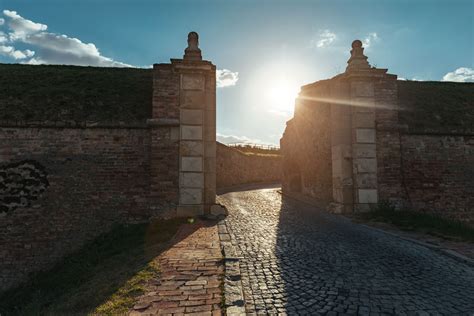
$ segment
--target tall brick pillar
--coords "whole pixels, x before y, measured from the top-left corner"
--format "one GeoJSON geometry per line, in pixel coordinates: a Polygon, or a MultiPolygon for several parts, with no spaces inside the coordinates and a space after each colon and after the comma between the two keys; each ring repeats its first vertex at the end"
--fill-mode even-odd
{"type": "Polygon", "coordinates": [[[182,59],[171,59],[171,64],[154,64],[154,82],[153,121],[156,126],[170,126],[170,137],[178,143],[178,149],[176,170],[172,172],[175,177],[173,181],[177,191],[177,216],[192,216],[201,215],[209,211],[210,206],[215,204],[216,180],[216,68],[211,62],[202,60],[197,33],[191,32],[188,36],[188,46],[182,59]]]}
{"type": "MultiPolygon", "coordinates": [[[[378,109],[382,109],[388,105],[382,103],[388,99],[383,96],[389,92],[385,92],[383,87],[392,86],[397,77],[393,75],[387,74],[387,69],[379,69],[370,66],[364,53],[361,40],[355,40],[352,44],[351,56],[345,73],[340,76],[333,90],[333,98],[338,100],[337,104],[332,104],[331,112],[332,128],[333,191],[334,202],[331,209],[336,212],[366,211],[379,202],[379,193],[377,159],[377,137],[376,114],[378,109]]],[[[396,105],[391,102],[390,106],[396,105]]]]}

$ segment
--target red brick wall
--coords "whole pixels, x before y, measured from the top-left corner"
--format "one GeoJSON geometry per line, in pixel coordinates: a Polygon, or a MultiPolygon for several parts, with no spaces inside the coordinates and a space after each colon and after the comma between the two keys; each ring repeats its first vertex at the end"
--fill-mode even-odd
{"type": "Polygon", "coordinates": [[[474,225],[474,136],[416,135],[405,133],[402,137],[401,150],[403,158],[403,182],[408,194],[408,201],[415,210],[425,211],[449,218],[464,221],[474,225]]]}
{"type": "Polygon", "coordinates": [[[279,182],[281,179],[281,156],[267,156],[251,154],[245,154],[235,149],[217,142],[216,184],[218,189],[229,187],[242,184],[279,182]]]}
{"type": "Polygon", "coordinates": [[[43,166],[49,185],[43,193],[27,207],[19,207],[1,215],[0,222],[0,291],[26,279],[28,273],[49,268],[62,257],[78,248],[85,242],[108,230],[114,223],[146,220],[152,216],[165,216],[172,210],[177,198],[177,145],[167,141],[166,129],[157,129],[153,132],[163,135],[154,135],[163,142],[157,157],[150,156],[150,128],[50,128],[0,127],[0,172],[2,166],[26,160],[33,161],[43,166]],[[152,167],[159,176],[162,189],[150,195],[150,175],[152,167]]]}
{"type": "Polygon", "coordinates": [[[179,119],[179,109],[180,103],[179,96],[179,83],[180,77],[179,73],[176,73],[172,64],[155,64],[153,74],[153,98],[152,107],[153,118],[158,119],[158,118],[171,119],[179,119]]]}

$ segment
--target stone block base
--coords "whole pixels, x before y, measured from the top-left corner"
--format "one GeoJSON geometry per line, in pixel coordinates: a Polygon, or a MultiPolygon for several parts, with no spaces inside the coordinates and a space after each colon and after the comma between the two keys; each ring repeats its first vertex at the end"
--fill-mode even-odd
{"type": "Polygon", "coordinates": [[[215,204],[210,207],[210,214],[216,216],[221,216],[219,215],[227,216],[228,214],[228,212],[225,206],[219,204],[215,204]]]}
{"type": "Polygon", "coordinates": [[[364,212],[369,212],[375,209],[376,209],[377,205],[376,203],[357,203],[359,204],[355,204],[354,208],[355,212],[363,213],[364,212]]]}
{"type": "Polygon", "coordinates": [[[177,216],[180,217],[192,217],[199,216],[204,214],[204,209],[202,205],[181,205],[177,207],[177,216]]]}

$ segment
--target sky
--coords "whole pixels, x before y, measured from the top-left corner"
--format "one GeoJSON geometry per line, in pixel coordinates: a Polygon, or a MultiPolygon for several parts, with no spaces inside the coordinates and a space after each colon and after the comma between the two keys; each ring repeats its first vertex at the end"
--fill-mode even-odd
{"type": "Polygon", "coordinates": [[[286,123],[293,115],[294,100],[301,85],[329,78],[344,71],[350,54],[351,42],[355,39],[362,39],[371,66],[389,69],[389,73],[396,74],[403,80],[442,81],[474,81],[474,0],[383,0],[279,1],[245,0],[223,1],[176,0],[172,1],[145,0],[0,0],[0,63],[68,64],[110,67],[150,67],[155,63],[169,62],[169,58],[182,58],[188,32],[195,31],[199,33],[203,59],[212,61],[217,67],[217,126],[218,140],[225,142],[249,142],[278,145],[286,123]]]}

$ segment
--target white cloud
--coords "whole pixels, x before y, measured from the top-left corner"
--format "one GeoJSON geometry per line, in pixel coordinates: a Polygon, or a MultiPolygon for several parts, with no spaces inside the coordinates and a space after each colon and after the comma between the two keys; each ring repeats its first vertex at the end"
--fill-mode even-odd
{"type": "Polygon", "coordinates": [[[7,42],[8,39],[6,34],[4,32],[0,31],[0,44],[7,42]]]}
{"type": "Polygon", "coordinates": [[[245,136],[225,135],[217,133],[217,141],[225,144],[238,143],[262,143],[260,140],[256,139],[251,139],[245,136]]]}
{"type": "Polygon", "coordinates": [[[370,47],[373,43],[379,41],[379,37],[378,37],[377,33],[373,32],[371,33],[370,33],[364,38],[363,42],[363,46],[366,48],[370,47]]]}
{"type": "Polygon", "coordinates": [[[15,60],[28,58],[33,56],[36,52],[29,50],[28,49],[23,51],[19,50],[15,50],[15,48],[11,46],[0,45],[0,55],[4,55],[15,59],[15,60]]]}
{"type": "Polygon", "coordinates": [[[448,72],[447,74],[443,76],[442,81],[464,82],[474,82],[474,69],[466,67],[461,67],[452,72],[448,72]]]}
{"type": "Polygon", "coordinates": [[[5,20],[2,18],[0,18],[0,26],[4,24],[5,20]]]}
{"type": "Polygon", "coordinates": [[[311,41],[311,45],[314,47],[315,45],[317,48],[321,48],[329,46],[332,42],[334,42],[337,37],[336,34],[327,29],[319,32],[318,38],[311,41]]]}
{"type": "MultiPolygon", "coordinates": [[[[14,59],[22,59],[31,58],[27,60],[23,60],[24,63],[33,64],[65,64],[87,66],[120,67],[131,67],[131,65],[116,61],[110,58],[103,56],[98,49],[93,43],[85,43],[78,39],[65,35],[47,32],[47,25],[31,21],[24,18],[14,11],[4,10],[3,13],[7,19],[6,24],[10,31],[3,42],[9,42],[14,52],[3,52],[14,59]],[[20,43],[28,45],[35,51],[29,50],[21,51],[14,49],[13,44],[20,43]]],[[[0,33],[0,40],[2,39],[0,33]]]]}
{"type": "Polygon", "coordinates": [[[31,34],[42,31],[46,31],[47,27],[46,25],[40,23],[36,23],[30,20],[26,19],[22,17],[15,11],[4,10],[3,13],[8,19],[7,23],[9,27],[12,31],[11,35],[13,39],[20,39],[25,37],[31,34]]]}
{"type": "Polygon", "coordinates": [[[407,79],[403,77],[397,77],[397,80],[404,81],[408,80],[407,79]]]}
{"type": "Polygon", "coordinates": [[[233,86],[235,86],[239,78],[238,77],[238,72],[233,72],[227,69],[223,69],[221,70],[217,70],[216,75],[216,84],[218,88],[233,86]]]}

